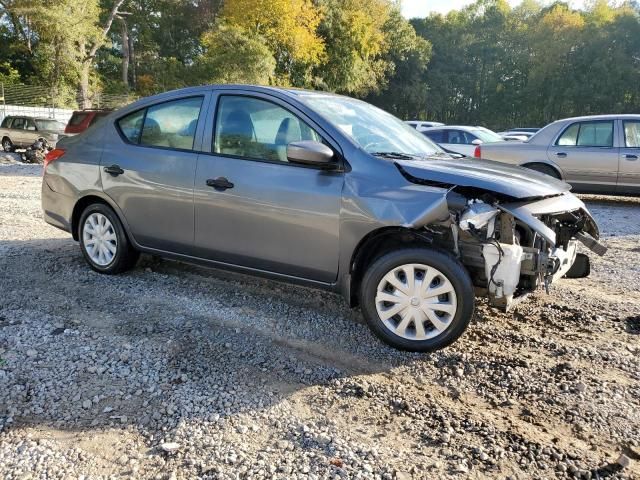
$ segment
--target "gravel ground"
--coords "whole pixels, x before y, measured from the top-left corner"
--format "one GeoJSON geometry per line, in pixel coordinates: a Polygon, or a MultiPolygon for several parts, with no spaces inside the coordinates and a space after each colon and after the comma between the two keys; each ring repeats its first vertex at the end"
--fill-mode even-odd
{"type": "Polygon", "coordinates": [[[112,278],[89,271],[70,236],[43,223],[40,211],[40,166],[12,165],[12,158],[0,156],[0,223],[0,479],[53,478],[311,478],[439,479],[444,478],[640,478],[640,199],[585,197],[601,226],[609,254],[594,261],[590,278],[564,281],[549,294],[538,293],[511,314],[503,314],[480,303],[473,323],[460,341],[444,351],[428,355],[399,353],[374,340],[357,312],[349,310],[338,296],[144,256],[134,271],[112,278]]]}

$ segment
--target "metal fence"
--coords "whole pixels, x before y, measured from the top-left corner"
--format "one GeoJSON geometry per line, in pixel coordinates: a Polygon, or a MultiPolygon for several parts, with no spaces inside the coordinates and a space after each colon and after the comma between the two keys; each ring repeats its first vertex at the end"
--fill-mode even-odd
{"type": "MultiPolygon", "coordinates": [[[[53,88],[35,85],[14,84],[6,85],[0,82],[0,122],[5,116],[13,115],[37,116],[51,118],[66,122],[74,110],[81,109],[82,101],[77,95],[65,95],[53,88]]],[[[92,99],[92,107],[100,109],[116,109],[137,100],[136,96],[124,94],[108,94],[101,92],[96,92],[92,99]]]]}

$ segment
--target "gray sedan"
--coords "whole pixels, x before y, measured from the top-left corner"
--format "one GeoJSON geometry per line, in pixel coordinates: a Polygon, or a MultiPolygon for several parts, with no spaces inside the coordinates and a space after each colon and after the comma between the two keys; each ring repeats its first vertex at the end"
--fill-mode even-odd
{"type": "Polygon", "coordinates": [[[599,253],[598,229],[583,203],[569,192],[569,185],[521,168],[492,162],[455,160],[421,134],[393,116],[366,103],[346,97],[309,91],[232,85],[191,88],[144,99],[106,117],[103,122],[77,136],[61,140],[45,161],[42,190],[45,221],[71,233],[90,267],[103,274],[117,274],[133,267],[141,252],[288,281],[341,293],[351,306],[359,305],[372,331],[395,348],[427,352],[450,344],[464,332],[474,312],[474,294],[488,296],[492,304],[507,309],[529,292],[567,275],[577,277],[588,275],[588,257],[575,253],[578,240],[599,253]]]}
{"type": "Polygon", "coordinates": [[[566,181],[572,185],[575,192],[588,193],[623,194],[640,194],[640,115],[602,115],[571,118],[557,121],[543,128],[526,142],[510,142],[503,144],[481,145],[475,152],[476,157],[524,166],[566,181]]]}

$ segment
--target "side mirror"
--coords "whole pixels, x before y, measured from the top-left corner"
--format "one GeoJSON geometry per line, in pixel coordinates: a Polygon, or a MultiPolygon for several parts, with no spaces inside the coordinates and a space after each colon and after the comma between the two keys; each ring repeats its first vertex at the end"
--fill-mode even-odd
{"type": "Polygon", "coordinates": [[[482,140],[478,139],[476,139],[471,142],[472,145],[481,145],[483,143],[482,140]]]}
{"type": "Polygon", "coordinates": [[[321,143],[313,141],[300,141],[287,144],[287,157],[290,162],[300,164],[313,165],[326,168],[332,166],[334,163],[334,152],[327,146],[321,143]]]}

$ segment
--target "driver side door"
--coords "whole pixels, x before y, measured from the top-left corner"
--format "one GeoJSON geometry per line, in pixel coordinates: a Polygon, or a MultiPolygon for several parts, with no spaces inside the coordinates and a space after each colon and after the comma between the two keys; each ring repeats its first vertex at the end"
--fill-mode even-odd
{"type": "Polygon", "coordinates": [[[339,170],[331,171],[290,163],[286,156],[287,143],[303,140],[322,141],[322,133],[290,106],[266,95],[242,95],[233,93],[218,96],[215,115],[212,153],[199,155],[195,182],[195,251],[198,256],[222,263],[325,283],[336,282],[339,256],[339,221],[344,174],[339,170]]]}

